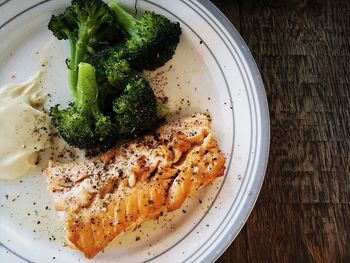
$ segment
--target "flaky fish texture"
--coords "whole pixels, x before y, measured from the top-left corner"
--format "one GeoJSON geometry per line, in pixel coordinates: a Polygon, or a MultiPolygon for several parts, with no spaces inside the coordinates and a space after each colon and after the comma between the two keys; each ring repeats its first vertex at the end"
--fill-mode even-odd
{"type": "Polygon", "coordinates": [[[103,249],[118,235],[148,220],[157,218],[165,212],[171,212],[181,207],[187,197],[194,195],[198,190],[224,174],[225,161],[210,126],[210,121],[206,115],[196,114],[191,116],[173,121],[158,128],[155,135],[143,137],[114,148],[101,156],[88,159],[78,163],[63,164],[50,161],[48,168],[43,172],[47,179],[48,189],[54,197],[56,210],[64,212],[65,225],[67,237],[67,243],[83,252],[87,258],[92,258],[103,249]]]}

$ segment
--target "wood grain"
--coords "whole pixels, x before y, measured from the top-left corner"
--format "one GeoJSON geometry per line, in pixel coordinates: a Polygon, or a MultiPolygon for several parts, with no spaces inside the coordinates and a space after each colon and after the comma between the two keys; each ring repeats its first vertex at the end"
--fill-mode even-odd
{"type": "Polygon", "coordinates": [[[350,56],[350,1],[283,0],[257,1],[244,1],[214,0],[213,2],[225,13],[244,38],[252,52],[262,74],[269,102],[271,122],[271,146],[269,163],[265,181],[258,201],[245,227],[230,247],[217,262],[350,262],[350,72],[348,63],[350,56]]]}

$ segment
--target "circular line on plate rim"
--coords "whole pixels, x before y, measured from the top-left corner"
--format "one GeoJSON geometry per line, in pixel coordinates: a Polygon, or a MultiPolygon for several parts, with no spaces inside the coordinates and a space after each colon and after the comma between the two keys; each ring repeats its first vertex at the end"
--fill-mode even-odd
{"type": "MultiPolygon", "coordinates": [[[[197,13],[202,19],[206,21],[209,26],[215,31],[224,43],[231,54],[232,57],[235,61],[237,65],[239,65],[237,62],[236,58],[233,54],[232,51],[222,37],[207,19],[195,9],[187,3],[182,0],[181,1],[197,13]]],[[[207,241],[211,239],[217,232],[221,227],[222,229],[219,235],[217,235],[215,239],[208,246],[206,241],[205,246],[210,247],[219,237],[220,239],[221,234],[226,228],[230,221],[230,219],[226,224],[223,229],[221,224],[215,229],[214,234],[209,237],[207,241]]],[[[249,82],[251,91],[252,93],[252,87],[248,75],[240,57],[239,54],[232,43],[229,40],[225,34],[226,39],[227,39],[237,55],[242,65],[245,75],[249,82]]],[[[230,214],[234,215],[239,207],[238,205],[234,211],[231,210],[236,200],[239,195],[238,193],[235,199],[232,203],[230,208],[223,219],[222,222],[226,220],[229,215],[230,214]]],[[[246,178],[247,170],[252,171],[254,162],[251,162],[250,163],[251,150],[250,148],[249,155],[248,164],[245,171],[244,178],[246,178]]],[[[204,246],[202,246],[184,260],[183,262],[190,260],[196,253],[204,248],[204,246]]],[[[218,27],[220,31],[224,34],[224,33],[211,17],[206,14],[213,23],[218,27]]],[[[246,90],[249,103],[249,108],[251,111],[251,105],[249,93],[246,88],[246,90]]],[[[256,152],[257,144],[257,132],[255,138],[255,143],[254,152],[256,152]]],[[[252,117],[255,117],[256,122],[257,114],[256,109],[254,104],[254,109],[255,115],[251,114],[252,117]]],[[[245,192],[251,180],[249,180],[245,185],[243,192],[245,192]]],[[[253,123],[251,118],[251,134],[253,134],[253,123]]],[[[239,201],[241,202],[244,197],[244,194],[242,194],[239,201]]],[[[244,76],[242,73],[241,68],[238,66],[239,70],[242,76],[244,76]]],[[[198,255],[193,261],[197,260],[201,255],[198,255]]],[[[243,77],[244,84],[245,82],[245,87],[247,86],[244,78],[243,77]]],[[[254,155],[254,161],[255,161],[257,155],[254,155]]],[[[255,102],[253,94],[252,97],[255,102]]],[[[241,191],[241,187],[240,188],[239,192],[241,191]]],[[[201,9],[202,13],[204,11],[201,9]]],[[[191,0],[190,2],[194,3],[191,0]]]]}
{"type": "MultiPolygon", "coordinates": [[[[218,28],[221,32],[226,38],[236,53],[238,53],[235,47],[230,39],[227,35],[228,32],[227,29],[233,29],[233,32],[240,38],[237,40],[242,42],[240,43],[246,46],[244,41],[228,19],[224,16],[220,10],[216,8],[213,4],[208,1],[204,0],[200,1],[208,4],[203,9],[191,0],[190,0],[193,4],[205,14],[218,28]],[[216,22],[209,14],[213,16],[217,19],[217,15],[221,15],[226,21],[226,26],[220,22],[221,28],[216,22]],[[208,10],[212,8],[212,11],[216,11],[216,15],[212,12],[208,10]],[[226,29],[226,34],[222,28],[222,27],[226,29]],[[209,13],[205,12],[206,9],[209,13]]],[[[252,80],[255,82],[259,81],[263,88],[263,83],[255,62],[250,52],[246,49],[246,54],[251,61],[256,65],[252,70],[259,75],[257,80],[255,81],[251,71],[252,78],[251,80],[248,76],[246,67],[243,67],[250,85],[252,80]]],[[[257,186],[257,194],[252,202],[252,205],[250,210],[245,216],[239,228],[240,229],[243,227],[256,201],[263,182],[264,172],[262,174],[262,178],[257,186]]],[[[228,226],[229,222],[227,222],[225,226],[221,231],[219,235],[211,242],[210,246],[212,246],[217,240],[228,226]]],[[[263,171],[266,171],[267,162],[268,154],[268,144],[265,151],[266,155],[263,166],[263,171]]],[[[265,99],[265,104],[267,108],[266,94],[262,88],[259,95],[263,95],[265,99]]],[[[213,257],[214,260],[218,258],[219,254],[220,256],[225,249],[224,247],[220,249],[220,253],[213,257]]],[[[256,114],[256,108],[255,97],[253,94],[253,89],[251,90],[254,103],[253,105],[256,114]]],[[[265,125],[269,123],[268,108],[265,114],[267,118],[265,125]]],[[[234,238],[230,242],[226,242],[225,247],[227,247],[232,242],[234,238]]],[[[238,56],[242,65],[244,65],[241,56],[238,56]]],[[[231,219],[235,212],[238,208],[238,206],[235,211],[231,212],[231,219]]],[[[255,158],[256,160],[258,155],[254,149],[255,158]]],[[[265,128],[262,121],[261,125],[261,129],[265,128]]],[[[202,248],[197,249],[196,253],[204,247],[200,247],[202,248]]],[[[269,131],[267,131],[267,136],[269,139],[269,131]]],[[[208,21],[207,22],[211,27],[212,25],[208,21]]],[[[233,37],[233,34],[229,34],[230,37],[233,37]]],[[[257,113],[254,118],[257,120],[257,113]]],[[[246,187],[248,186],[251,180],[250,179],[246,187]]],[[[186,260],[193,256],[193,254],[186,259],[186,260]]],[[[243,56],[244,50],[241,50],[243,56]]],[[[256,136],[257,140],[258,133],[257,131],[256,136]]],[[[258,92],[255,96],[259,96],[258,92]]],[[[259,154],[263,154],[262,150],[259,154]]],[[[225,44],[227,43],[222,39],[225,44]]],[[[261,131],[261,137],[263,134],[261,131]]],[[[257,143],[255,148],[257,148],[257,143]]],[[[257,172],[259,167],[257,167],[257,172]]],[[[227,217],[229,213],[225,216],[227,217]]],[[[238,230],[237,234],[240,232],[238,230]]],[[[198,259],[199,255],[198,257],[194,260],[198,259]]],[[[194,8],[194,10],[198,13],[194,8]]],[[[232,50],[228,48],[231,51],[232,50]]]]}
{"type": "Polygon", "coordinates": [[[17,257],[22,259],[23,260],[28,262],[29,263],[35,263],[32,261],[30,261],[24,257],[12,250],[6,246],[2,243],[0,241],[0,246],[12,253],[13,255],[17,256],[17,257]]]}
{"type": "MultiPolygon", "coordinates": [[[[142,262],[143,263],[147,262],[156,258],[162,255],[170,250],[176,246],[190,234],[193,232],[193,231],[206,216],[212,207],[220,193],[225,181],[226,181],[227,175],[232,161],[233,151],[233,147],[232,145],[231,150],[229,165],[226,171],[225,176],[220,188],[215,197],[214,200],[207,211],[191,230],[187,234],[174,244],[170,247],[161,253],[147,260],[142,262]]],[[[199,35],[186,23],[176,15],[170,11],[159,5],[148,0],[142,0],[154,5],[163,10],[168,12],[170,14],[175,17],[184,24],[200,39],[199,35]]],[[[232,106],[232,99],[230,91],[228,87],[228,83],[221,67],[213,53],[209,47],[203,42],[217,63],[218,67],[219,67],[227,85],[226,87],[230,96],[231,102],[232,106]]],[[[210,27],[217,33],[218,33],[211,24],[209,24],[207,20],[202,16],[196,10],[189,6],[190,8],[203,18],[203,20],[207,22],[210,27]]],[[[248,159],[248,164],[245,171],[243,180],[245,180],[248,168],[251,163],[250,159],[252,158],[250,153],[248,159]]],[[[238,193],[233,202],[234,204],[238,197],[242,187],[243,182],[242,180],[238,193]]],[[[248,96],[250,114],[253,116],[251,113],[251,108],[250,101],[248,96]]],[[[243,77],[243,81],[248,95],[247,88],[244,78],[243,77]]],[[[252,140],[250,140],[250,147],[249,153],[252,149],[252,143],[251,145],[252,140]]],[[[251,121],[251,135],[253,130],[252,119],[251,121]]],[[[216,233],[214,232],[209,239],[216,233]]],[[[234,59],[237,65],[238,64],[235,58],[234,59]]],[[[234,112],[233,114],[233,122],[234,120],[234,112]]],[[[228,213],[227,213],[224,219],[227,217],[228,213]]],[[[225,40],[220,37],[223,41],[225,40]]],[[[194,255],[192,254],[189,258],[194,255]]],[[[233,143],[234,145],[234,138],[233,143]]],[[[248,185],[249,181],[247,184],[248,185]]]]}
{"type": "Polygon", "coordinates": [[[4,2],[0,3],[0,7],[11,1],[12,0],[5,0],[4,2]]]}
{"type": "Polygon", "coordinates": [[[43,1],[38,3],[32,6],[27,8],[16,15],[10,19],[8,20],[0,26],[0,30],[1,29],[7,25],[9,23],[18,17],[34,8],[38,6],[43,4],[44,3],[52,1],[50,0],[45,0],[43,1]]]}

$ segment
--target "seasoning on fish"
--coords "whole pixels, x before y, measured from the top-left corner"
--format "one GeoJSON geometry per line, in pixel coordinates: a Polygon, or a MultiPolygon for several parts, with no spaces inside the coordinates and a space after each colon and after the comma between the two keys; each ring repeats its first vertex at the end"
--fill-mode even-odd
{"type": "Polygon", "coordinates": [[[103,249],[117,236],[126,231],[134,228],[144,221],[157,218],[164,213],[173,211],[181,207],[187,197],[193,196],[198,190],[224,174],[225,162],[223,155],[219,149],[214,135],[210,127],[210,121],[205,114],[196,114],[191,116],[173,121],[158,128],[155,135],[148,135],[117,147],[100,156],[77,163],[64,164],[51,162],[44,173],[47,178],[48,188],[54,197],[56,211],[64,211],[67,236],[67,243],[83,252],[87,258],[92,258],[103,249]]]}

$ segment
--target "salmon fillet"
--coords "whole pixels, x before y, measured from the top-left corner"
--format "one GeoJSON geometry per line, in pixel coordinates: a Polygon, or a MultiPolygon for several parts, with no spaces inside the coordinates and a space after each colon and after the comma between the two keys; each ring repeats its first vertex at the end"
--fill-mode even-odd
{"type": "Polygon", "coordinates": [[[51,161],[44,173],[47,179],[48,189],[54,197],[55,209],[64,213],[67,241],[69,245],[78,249],[84,253],[87,258],[92,258],[104,248],[118,235],[137,226],[147,220],[158,218],[165,212],[171,212],[181,207],[187,197],[192,196],[201,188],[224,174],[224,158],[218,147],[215,137],[210,127],[210,121],[206,115],[196,114],[191,116],[173,121],[158,128],[155,135],[143,137],[115,148],[101,156],[74,163],[63,164],[51,161]]]}

